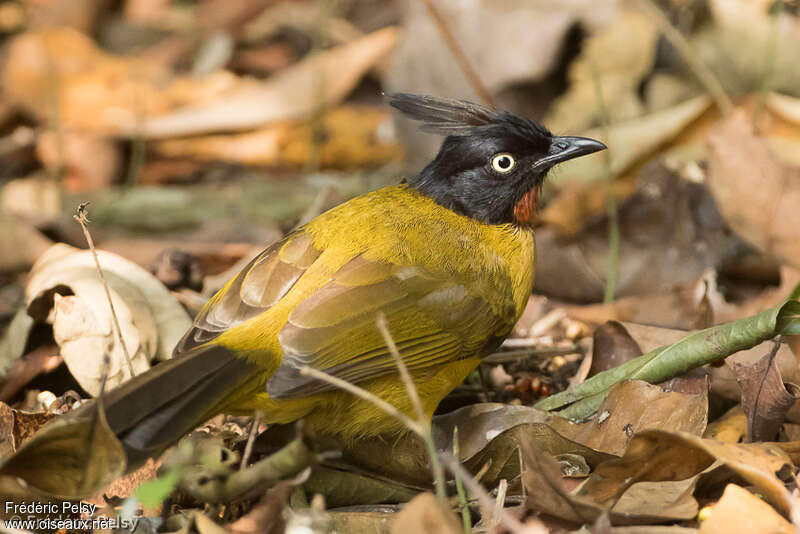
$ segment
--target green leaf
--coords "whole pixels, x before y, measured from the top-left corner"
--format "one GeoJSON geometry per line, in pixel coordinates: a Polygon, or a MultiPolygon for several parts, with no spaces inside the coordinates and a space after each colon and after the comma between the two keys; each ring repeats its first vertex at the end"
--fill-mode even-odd
{"type": "Polygon", "coordinates": [[[140,485],[136,491],[135,496],[144,508],[152,508],[164,502],[175,489],[180,481],[181,473],[179,468],[173,468],[168,470],[165,475],[146,481],[140,485]]]}
{"type": "MultiPolygon", "coordinates": [[[[682,374],[694,368],[722,359],[741,350],[748,349],[780,334],[800,334],[800,301],[788,300],[779,306],[763,311],[746,318],[696,332],[673,344],[660,347],[622,365],[600,373],[580,384],[565,391],[542,400],[534,406],[539,409],[549,411],[563,409],[555,414],[566,418],[576,420],[585,419],[597,410],[613,385],[624,380],[635,379],[657,383],[682,374]]],[[[792,293],[793,297],[800,293],[800,285],[792,293]]]]}

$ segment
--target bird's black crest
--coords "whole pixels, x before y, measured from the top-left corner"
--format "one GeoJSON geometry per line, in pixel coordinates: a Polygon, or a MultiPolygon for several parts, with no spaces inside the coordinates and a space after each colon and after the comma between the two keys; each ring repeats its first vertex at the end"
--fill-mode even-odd
{"type": "Polygon", "coordinates": [[[470,135],[475,134],[486,128],[502,128],[507,130],[509,134],[524,137],[551,136],[550,132],[543,127],[528,120],[509,113],[492,109],[469,101],[406,93],[397,93],[388,96],[390,105],[411,119],[422,122],[421,130],[442,135],[470,135]]]}

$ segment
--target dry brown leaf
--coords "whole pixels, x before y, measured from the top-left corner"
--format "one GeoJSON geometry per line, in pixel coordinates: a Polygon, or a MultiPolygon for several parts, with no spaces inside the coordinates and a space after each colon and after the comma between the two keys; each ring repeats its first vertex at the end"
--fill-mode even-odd
{"type": "Polygon", "coordinates": [[[733,230],[754,246],[765,252],[776,255],[784,261],[796,267],[800,266],[800,219],[796,208],[800,201],[800,168],[788,166],[777,159],[764,142],[753,134],[753,127],[744,111],[740,110],[709,133],[708,139],[709,153],[709,168],[707,182],[721,213],[733,230]]]}
{"type": "Polygon", "coordinates": [[[622,324],[616,321],[609,321],[596,328],[593,335],[592,361],[588,376],[592,376],[602,371],[616,367],[643,354],[637,343],[630,335],[622,324]]]}
{"type": "Polygon", "coordinates": [[[643,112],[643,105],[638,95],[639,86],[643,77],[651,71],[656,58],[656,46],[659,36],[658,27],[651,17],[638,11],[625,9],[611,23],[585,41],[581,48],[581,55],[570,64],[568,76],[570,85],[568,90],[554,102],[544,122],[555,131],[575,132],[584,130],[596,124],[604,106],[597,102],[598,84],[601,85],[605,109],[614,122],[638,116],[643,112]]]}
{"type": "Polygon", "coordinates": [[[56,415],[43,412],[30,412],[14,409],[9,406],[4,402],[0,402],[0,458],[4,459],[8,458],[20,447],[31,438],[36,431],[49,421],[56,417],[56,415]]]}
{"type": "Polygon", "coordinates": [[[161,140],[153,144],[154,150],[168,157],[225,161],[248,165],[281,165],[301,167],[315,157],[322,168],[353,169],[379,166],[399,158],[402,153],[398,145],[391,140],[384,140],[381,131],[391,124],[391,118],[385,109],[363,107],[343,106],[332,110],[324,115],[319,126],[322,140],[315,144],[312,126],[306,121],[283,121],[261,127],[251,132],[225,135],[198,136],[182,139],[161,140]]]}
{"type": "Polygon", "coordinates": [[[109,138],[86,132],[70,130],[48,130],[39,135],[36,150],[37,156],[44,166],[52,172],[62,172],[61,182],[68,193],[82,193],[105,188],[110,185],[119,168],[121,157],[119,146],[109,138]]]}
{"type": "Polygon", "coordinates": [[[265,496],[245,515],[226,527],[226,531],[230,534],[283,534],[286,529],[286,522],[283,516],[284,510],[287,506],[290,495],[297,485],[288,480],[277,484],[268,490],[265,496]]]}
{"type": "Polygon", "coordinates": [[[776,344],[772,350],[754,364],[746,365],[734,362],[733,369],[742,392],[741,404],[747,417],[747,441],[751,442],[760,441],[770,441],[774,440],[780,427],[793,403],[800,397],[800,387],[794,384],[784,384],[776,360],[776,353],[780,346],[776,344]]]}
{"type": "Polygon", "coordinates": [[[67,129],[83,129],[94,132],[111,133],[118,131],[121,125],[134,126],[140,116],[147,116],[166,111],[170,105],[169,99],[160,87],[170,75],[157,64],[108,54],[99,49],[88,37],[73,29],[59,28],[34,32],[27,32],[15,38],[9,45],[7,61],[3,69],[2,78],[4,88],[11,101],[43,120],[55,120],[58,112],[58,123],[67,129]]]}
{"type": "MultiPolygon", "coordinates": [[[[711,195],[702,185],[684,180],[657,161],[644,167],[638,181],[636,193],[618,206],[618,217],[620,230],[619,273],[616,289],[616,298],[638,295],[653,299],[669,296],[677,290],[686,294],[688,304],[693,301],[696,283],[712,268],[735,256],[745,246],[740,237],[732,234],[723,220],[711,195]]],[[[548,226],[537,228],[537,265],[535,287],[537,291],[550,296],[577,302],[597,302],[603,300],[608,262],[608,219],[604,217],[570,239],[562,239],[554,229],[548,226]]],[[[655,324],[690,325],[695,321],[687,312],[693,307],[667,303],[647,305],[646,300],[644,305],[638,307],[634,301],[629,306],[655,324]],[[664,313],[664,319],[658,320],[658,312],[664,313]]],[[[601,320],[616,319],[623,319],[618,316],[601,320]]]]}
{"type": "MultiPolygon", "coordinates": [[[[612,22],[619,11],[618,0],[598,3],[591,0],[572,0],[568,2],[532,2],[528,0],[505,0],[499,3],[489,2],[466,3],[461,0],[436,0],[434,4],[445,20],[458,45],[489,92],[497,95],[500,107],[530,115],[530,111],[522,108],[532,106],[541,116],[546,105],[557,94],[545,81],[550,73],[557,68],[562,52],[578,39],[572,29],[579,27],[592,33],[612,22]],[[522,105],[514,107],[515,91],[519,93],[522,105]],[[542,82],[532,91],[526,82],[542,82]]],[[[389,70],[383,81],[387,92],[408,92],[480,100],[459,65],[424,3],[417,0],[403,0],[396,3],[403,17],[404,36],[393,55],[389,70]]],[[[419,133],[418,124],[398,117],[399,136],[408,149],[415,167],[424,165],[435,155],[440,141],[436,136],[419,133]]]]}
{"type": "Polygon", "coordinates": [[[589,182],[567,182],[559,190],[556,197],[547,203],[538,218],[544,223],[553,227],[558,231],[559,237],[566,238],[574,236],[594,221],[607,215],[608,211],[609,191],[612,191],[617,202],[622,202],[636,192],[636,184],[634,180],[621,178],[614,181],[613,185],[609,187],[608,183],[600,180],[589,182]]]}
{"type": "Polygon", "coordinates": [[[349,43],[310,56],[263,82],[219,71],[199,79],[192,77],[174,77],[161,63],[141,58],[116,56],[102,51],[86,36],[70,29],[58,29],[21,34],[10,44],[8,60],[3,71],[3,83],[10,100],[39,118],[53,120],[57,108],[59,124],[64,128],[106,134],[124,133],[157,137],[203,133],[222,130],[243,130],[274,121],[304,117],[321,106],[333,105],[346,96],[368,70],[393,47],[400,31],[390,26],[349,43]]]}
{"type": "Polygon", "coordinates": [[[703,95],[686,101],[667,109],[657,111],[634,119],[612,124],[607,128],[596,128],[584,131],[581,135],[601,140],[609,146],[609,150],[564,162],[549,177],[549,181],[557,185],[573,181],[590,181],[602,179],[607,176],[606,158],[609,159],[611,176],[617,176],[629,170],[659,148],[667,144],[680,135],[682,138],[687,127],[704,114],[710,105],[710,100],[703,95]]]}
{"type": "Polygon", "coordinates": [[[393,48],[399,37],[399,29],[389,26],[354,41],[311,56],[284,70],[262,83],[249,85],[226,95],[224,99],[219,99],[200,105],[191,105],[173,112],[144,121],[141,130],[144,135],[155,138],[203,133],[211,131],[247,129],[278,120],[300,118],[321,107],[333,105],[343,98],[375,63],[393,48]]]}
{"type": "Polygon", "coordinates": [[[747,419],[741,405],[736,405],[727,412],[721,417],[708,425],[703,435],[704,438],[715,439],[727,443],[739,443],[745,435],[747,430],[747,419]]]}
{"type": "Polygon", "coordinates": [[[413,499],[403,507],[401,511],[392,522],[392,534],[404,534],[408,533],[425,534],[459,534],[463,532],[460,523],[453,512],[441,503],[432,493],[422,493],[413,499]]]}
{"type": "Polygon", "coordinates": [[[683,480],[698,474],[717,460],[723,463],[751,484],[757,487],[767,500],[784,512],[793,513],[797,505],[782,481],[775,474],[784,474],[791,463],[785,453],[774,444],[731,444],[703,438],[683,432],[668,432],[657,430],[648,430],[634,436],[622,458],[606,462],[598,466],[592,475],[575,495],[582,498],[590,498],[599,503],[615,502],[626,489],[636,482],[647,481],[683,480]]]}
{"type": "Polygon", "coordinates": [[[701,523],[700,534],[793,534],[798,531],[769,505],[748,491],[735,484],[728,484],[722,497],[711,509],[711,515],[701,523]]]}
{"type": "Polygon", "coordinates": [[[616,524],[632,524],[686,520],[695,516],[697,511],[697,503],[691,494],[695,481],[635,484],[622,498],[606,503],[599,503],[588,497],[569,492],[563,483],[559,464],[553,457],[530,444],[523,443],[523,460],[524,468],[522,479],[527,491],[526,507],[531,510],[576,523],[592,523],[611,508],[611,521],[616,524]]]}
{"type": "Polygon", "coordinates": [[[563,419],[555,418],[549,423],[557,432],[570,439],[599,451],[619,456],[623,454],[634,435],[648,429],[655,429],[673,432],[685,432],[695,435],[702,435],[706,428],[708,413],[708,404],[707,391],[697,394],[687,394],[664,390],[660,387],[642,381],[632,380],[622,382],[614,386],[598,411],[598,416],[585,423],[575,424],[563,419]]]}

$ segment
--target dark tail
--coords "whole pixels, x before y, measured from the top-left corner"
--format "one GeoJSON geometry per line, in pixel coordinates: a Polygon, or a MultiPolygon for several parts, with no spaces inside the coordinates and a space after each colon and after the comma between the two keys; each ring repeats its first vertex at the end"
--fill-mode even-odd
{"type": "Polygon", "coordinates": [[[104,395],[103,402],[109,426],[123,444],[128,458],[128,470],[133,469],[148,458],[159,454],[204,421],[220,412],[225,406],[225,401],[231,398],[239,389],[260,376],[264,369],[235,355],[229,350],[216,344],[204,347],[199,347],[185,354],[158,365],[104,395]]]}

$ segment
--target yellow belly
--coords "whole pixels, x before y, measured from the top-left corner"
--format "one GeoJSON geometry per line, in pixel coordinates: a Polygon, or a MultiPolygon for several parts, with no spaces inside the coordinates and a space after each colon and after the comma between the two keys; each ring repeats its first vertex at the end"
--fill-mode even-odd
{"type": "MultiPolygon", "coordinates": [[[[298,399],[284,400],[273,400],[264,392],[235,404],[230,411],[239,412],[251,412],[257,410],[262,413],[264,422],[270,424],[285,424],[304,418],[315,432],[340,435],[347,439],[379,435],[402,433],[407,430],[397,419],[388,415],[372,403],[338,390],[298,399]]],[[[468,358],[427,371],[412,374],[427,417],[430,418],[441,400],[467,377],[479,364],[481,358],[468,358]]],[[[416,420],[416,416],[405,386],[396,373],[358,384],[359,386],[395,406],[398,410],[416,420]]]]}

